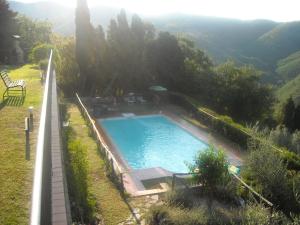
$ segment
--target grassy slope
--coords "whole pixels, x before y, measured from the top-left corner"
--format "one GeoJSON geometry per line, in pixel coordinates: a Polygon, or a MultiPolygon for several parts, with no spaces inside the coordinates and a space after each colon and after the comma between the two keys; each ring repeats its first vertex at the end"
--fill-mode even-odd
{"type": "Polygon", "coordinates": [[[300,73],[296,78],[290,81],[276,91],[276,94],[280,102],[281,103],[285,102],[292,94],[293,97],[298,96],[300,96],[300,73]]]}
{"type": "Polygon", "coordinates": [[[292,54],[285,58],[278,61],[277,66],[276,72],[282,76],[285,80],[289,80],[295,78],[300,72],[300,51],[299,51],[292,54]]]}
{"type": "Polygon", "coordinates": [[[24,123],[24,119],[27,114],[27,108],[32,105],[35,109],[34,114],[35,121],[39,121],[39,108],[41,103],[42,87],[40,83],[39,74],[40,72],[32,65],[26,65],[22,67],[11,71],[10,75],[12,79],[24,79],[27,84],[27,95],[23,105],[16,106],[18,102],[9,102],[9,104],[3,106],[2,101],[2,95],[4,87],[1,79],[0,82],[0,91],[1,95],[0,106],[0,157],[1,161],[0,166],[0,224],[15,224],[19,225],[24,224],[28,224],[32,183],[34,159],[36,132],[31,137],[31,160],[26,162],[24,150],[25,148],[24,123]]]}
{"type": "Polygon", "coordinates": [[[88,184],[90,191],[94,196],[99,206],[99,212],[104,220],[106,225],[115,225],[127,219],[130,215],[130,211],[128,207],[120,195],[119,191],[115,187],[110,180],[106,177],[105,173],[105,169],[104,162],[98,153],[97,147],[95,141],[89,135],[88,128],[78,109],[76,105],[71,105],[68,110],[68,112],[70,115],[70,125],[75,133],[75,138],[79,140],[86,147],[88,156],[88,184]]]}

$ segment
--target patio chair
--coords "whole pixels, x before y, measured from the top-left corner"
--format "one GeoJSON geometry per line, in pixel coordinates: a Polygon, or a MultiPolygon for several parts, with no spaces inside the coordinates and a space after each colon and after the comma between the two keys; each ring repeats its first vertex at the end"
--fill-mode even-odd
{"type": "Polygon", "coordinates": [[[6,87],[6,89],[4,93],[3,94],[3,100],[6,96],[6,93],[9,98],[9,92],[22,92],[22,96],[26,95],[26,85],[24,80],[20,80],[12,81],[8,75],[9,74],[5,71],[1,71],[0,74],[1,78],[3,81],[6,87]],[[15,89],[18,88],[20,89],[15,89]]]}
{"type": "Polygon", "coordinates": [[[144,96],[139,96],[138,98],[137,96],[137,101],[142,104],[146,103],[147,101],[142,97],[144,96]]]}

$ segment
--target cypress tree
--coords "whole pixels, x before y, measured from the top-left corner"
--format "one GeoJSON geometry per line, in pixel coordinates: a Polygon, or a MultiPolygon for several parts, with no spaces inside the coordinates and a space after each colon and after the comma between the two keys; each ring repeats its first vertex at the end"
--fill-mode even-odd
{"type": "Polygon", "coordinates": [[[295,105],[292,97],[290,97],[287,101],[283,108],[283,119],[282,123],[290,130],[294,130],[294,126],[295,126],[294,122],[295,116],[295,105]]]}
{"type": "Polygon", "coordinates": [[[300,132],[300,104],[296,107],[295,111],[294,120],[294,129],[299,130],[300,132]]]}
{"type": "Polygon", "coordinates": [[[97,59],[96,55],[95,36],[95,32],[93,27],[91,24],[89,11],[86,0],[77,0],[77,4],[75,21],[76,27],[76,59],[79,66],[80,76],[80,84],[81,86],[80,90],[81,94],[88,95],[92,94],[94,89],[94,83],[96,71],[96,63],[97,59]]]}

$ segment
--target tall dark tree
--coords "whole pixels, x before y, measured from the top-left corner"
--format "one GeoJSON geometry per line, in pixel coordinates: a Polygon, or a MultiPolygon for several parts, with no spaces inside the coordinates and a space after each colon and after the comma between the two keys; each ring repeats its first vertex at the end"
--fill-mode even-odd
{"type": "Polygon", "coordinates": [[[292,97],[290,97],[287,101],[283,108],[283,110],[282,115],[283,113],[282,123],[290,130],[294,130],[295,126],[294,122],[295,116],[295,105],[292,97]]]}
{"type": "Polygon", "coordinates": [[[9,5],[6,0],[0,0],[0,63],[8,63],[13,49],[13,35],[15,34],[16,30],[16,23],[15,18],[17,14],[9,9],[9,5]]]}
{"type": "Polygon", "coordinates": [[[156,40],[149,44],[147,48],[147,52],[148,64],[151,72],[157,83],[164,85],[170,89],[174,89],[178,88],[181,84],[182,75],[184,71],[184,56],[182,51],[180,48],[176,37],[166,32],[161,32],[156,40]]]}
{"type": "Polygon", "coordinates": [[[144,90],[147,85],[148,78],[150,77],[145,62],[145,48],[148,41],[155,36],[152,27],[145,24],[143,22],[138,16],[134,15],[132,19],[131,25],[129,25],[127,19],[125,11],[123,9],[117,17],[117,20],[111,20],[107,35],[107,41],[109,50],[108,52],[111,64],[111,80],[108,86],[111,89],[116,89],[121,88],[127,91],[137,91],[144,90]]]}
{"type": "Polygon", "coordinates": [[[76,26],[76,57],[80,72],[80,83],[81,87],[80,89],[81,93],[85,95],[90,95],[94,93],[95,87],[94,87],[96,76],[95,78],[97,67],[97,63],[96,35],[93,27],[90,21],[90,16],[89,11],[86,0],[77,0],[76,16],[75,20],[76,26]]]}
{"type": "Polygon", "coordinates": [[[185,71],[181,84],[180,91],[181,91],[187,94],[192,95],[201,100],[201,102],[211,102],[212,94],[209,87],[213,87],[213,70],[212,72],[213,65],[210,59],[206,56],[204,52],[196,48],[194,43],[190,39],[180,37],[178,41],[179,41],[179,45],[184,55],[185,61],[184,59],[185,71]]]}
{"type": "Polygon", "coordinates": [[[96,28],[95,32],[96,36],[96,45],[97,53],[96,51],[97,63],[96,82],[97,86],[96,90],[97,94],[105,94],[105,91],[111,78],[111,63],[109,55],[110,51],[109,51],[105,33],[101,25],[100,25],[96,28]]]}
{"type": "Polygon", "coordinates": [[[300,131],[300,105],[299,103],[295,110],[294,121],[294,127],[295,129],[300,131]]]}

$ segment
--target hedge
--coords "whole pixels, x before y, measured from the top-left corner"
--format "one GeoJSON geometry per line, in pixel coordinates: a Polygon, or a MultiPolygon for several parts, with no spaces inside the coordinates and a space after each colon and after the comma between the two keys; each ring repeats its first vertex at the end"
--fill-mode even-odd
{"type": "Polygon", "coordinates": [[[170,96],[170,101],[175,104],[177,104],[192,112],[195,116],[196,119],[200,121],[207,126],[220,133],[226,137],[230,140],[238,144],[243,148],[247,148],[247,144],[248,140],[251,136],[251,134],[246,132],[245,131],[238,128],[223,120],[216,116],[209,113],[202,109],[199,109],[196,105],[196,101],[189,97],[178,93],[171,93],[170,96]]]}
{"type": "MultiPolygon", "coordinates": [[[[233,120],[229,117],[220,116],[213,112],[208,112],[208,110],[203,109],[199,108],[196,100],[188,96],[179,93],[175,93],[171,92],[169,96],[170,101],[174,104],[179,105],[184,108],[193,113],[196,119],[200,121],[205,125],[216,131],[218,133],[222,134],[223,136],[236,143],[243,149],[247,149],[247,144],[250,139],[254,139],[255,141],[262,142],[263,140],[259,138],[254,136],[249,132],[248,133],[246,128],[239,124],[232,121],[233,120]]],[[[279,153],[282,158],[288,165],[288,169],[300,171],[300,156],[296,154],[285,149],[279,148],[272,145],[269,146],[279,153]]]]}

